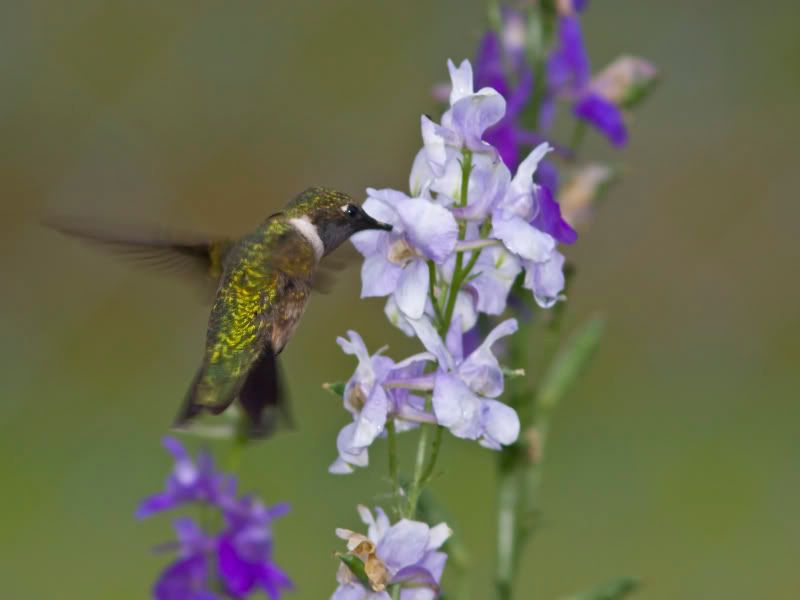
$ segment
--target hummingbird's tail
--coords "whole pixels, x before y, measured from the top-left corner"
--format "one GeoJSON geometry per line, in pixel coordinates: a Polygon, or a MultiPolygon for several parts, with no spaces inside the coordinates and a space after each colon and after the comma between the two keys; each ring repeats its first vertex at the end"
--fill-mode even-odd
{"type": "Polygon", "coordinates": [[[223,386],[223,391],[212,391],[204,380],[206,372],[205,367],[201,367],[192,382],[182,405],[174,421],[174,428],[184,428],[195,418],[204,412],[220,415],[237,397],[244,416],[242,423],[243,432],[249,439],[258,439],[270,436],[281,421],[291,422],[287,398],[281,380],[280,369],[273,351],[267,346],[240,382],[230,382],[230,386],[223,386]]]}

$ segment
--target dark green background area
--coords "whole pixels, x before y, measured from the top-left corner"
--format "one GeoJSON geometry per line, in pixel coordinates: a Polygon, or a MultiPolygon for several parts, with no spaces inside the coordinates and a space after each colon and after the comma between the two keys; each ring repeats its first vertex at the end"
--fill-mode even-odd
{"type": "MultiPolygon", "coordinates": [[[[207,312],[191,288],[124,265],[37,225],[42,214],[89,216],[97,220],[229,233],[245,231],[307,185],[333,185],[361,197],[366,186],[403,188],[419,140],[418,115],[436,110],[429,88],[446,77],[445,59],[471,57],[486,20],[482,2],[132,1],[15,2],[0,3],[0,268],[3,276],[0,310],[0,589],[6,598],[143,598],[164,560],[149,549],[170,536],[168,516],[138,524],[132,516],[139,498],[160,488],[169,465],[159,443],[200,358],[207,312]]],[[[607,337],[589,372],[559,410],[553,427],[539,533],[524,558],[521,598],[558,598],[624,573],[643,579],[642,598],[799,598],[800,486],[798,375],[798,105],[800,58],[797,5],[794,1],[752,2],[595,0],[584,21],[595,68],[623,52],[645,55],[661,67],[664,79],[654,98],[637,112],[629,148],[618,155],[592,136],[586,153],[626,164],[626,176],[569,255],[580,271],[569,301],[568,330],[599,311],[608,318],[607,337]]],[[[296,579],[299,599],[325,598],[335,586],[335,526],[356,526],[355,504],[380,502],[386,486],[383,442],[372,450],[374,469],[338,479],[325,473],[347,414],[319,384],[347,377],[355,364],[338,350],[334,336],[358,328],[372,349],[389,342],[395,359],[417,348],[383,320],[381,301],[358,301],[358,269],[350,269],[331,295],[316,298],[283,358],[295,403],[296,430],[251,449],[244,458],[242,482],[269,502],[290,500],[294,511],[275,526],[277,559],[296,579]]],[[[494,454],[447,436],[436,490],[447,503],[472,555],[472,600],[491,598],[494,454]]]]}

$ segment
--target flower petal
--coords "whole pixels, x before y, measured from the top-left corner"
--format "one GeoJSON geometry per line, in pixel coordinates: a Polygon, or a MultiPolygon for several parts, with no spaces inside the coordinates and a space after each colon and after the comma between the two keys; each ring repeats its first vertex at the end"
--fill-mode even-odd
{"type": "Polygon", "coordinates": [[[480,428],[478,423],[481,400],[471,391],[460,377],[452,374],[438,372],[432,399],[433,409],[439,424],[448,428],[455,436],[468,439],[477,439],[480,433],[480,428]]]}
{"type": "Polygon", "coordinates": [[[526,271],[524,287],[533,291],[536,302],[543,308],[552,307],[559,299],[564,288],[565,282],[563,270],[564,256],[555,250],[550,259],[544,263],[530,262],[524,263],[526,271]]]}
{"type": "Polygon", "coordinates": [[[421,118],[421,131],[426,155],[430,167],[435,176],[440,177],[444,172],[448,157],[447,146],[460,146],[460,139],[456,133],[431,121],[428,117],[423,115],[421,118]]]}
{"type": "Polygon", "coordinates": [[[519,261],[502,247],[491,247],[483,250],[474,269],[476,276],[471,280],[469,285],[477,292],[477,309],[482,312],[494,315],[502,314],[505,309],[509,292],[521,268],[519,261]]]}
{"type": "Polygon", "coordinates": [[[383,387],[378,384],[373,390],[363,407],[356,421],[356,425],[351,442],[352,447],[361,448],[366,448],[383,432],[389,407],[389,400],[383,387]]]}
{"type": "Polygon", "coordinates": [[[559,242],[566,244],[573,244],[577,239],[577,233],[562,217],[560,206],[555,200],[549,189],[541,186],[537,186],[536,191],[536,198],[538,209],[534,218],[531,223],[535,228],[550,235],[559,242]]]}
{"type": "Polygon", "coordinates": [[[463,98],[473,94],[473,75],[472,66],[469,60],[464,59],[457,68],[452,60],[448,59],[447,64],[450,75],[452,87],[449,99],[451,106],[463,98]]]}
{"type": "Polygon", "coordinates": [[[494,344],[501,338],[512,334],[519,328],[516,319],[508,319],[495,327],[481,344],[458,368],[459,375],[472,391],[485,397],[498,397],[504,389],[504,382],[503,375],[498,362],[491,349],[494,344]]]}
{"type": "Polygon", "coordinates": [[[443,126],[451,128],[459,134],[467,147],[474,151],[495,153],[494,149],[482,141],[483,134],[491,126],[498,122],[505,114],[506,104],[505,99],[495,91],[490,88],[486,88],[479,93],[464,97],[457,101],[442,119],[443,126]]]}
{"type": "Polygon", "coordinates": [[[501,402],[494,400],[485,400],[481,410],[481,417],[485,440],[494,448],[495,444],[504,445],[509,445],[515,442],[519,436],[520,428],[520,423],[518,415],[514,409],[501,402]]]}
{"type": "Polygon", "coordinates": [[[623,147],[627,142],[627,130],[622,113],[618,107],[601,96],[594,93],[589,93],[582,97],[573,108],[575,116],[591,124],[606,136],[615,147],[623,147]]]}
{"type": "Polygon", "coordinates": [[[550,236],[534,228],[526,221],[520,217],[496,210],[492,219],[491,236],[503,242],[510,251],[523,259],[541,262],[548,260],[555,247],[555,240],[550,236]]]}
{"type": "Polygon", "coordinates": [[[451,212],[445,208],[423,198],[411,198],[397,205],[398,214],[405,230],[405,235],[412,245],[419,249],[429,258],[438,263],[443,263],[453,251],[458,235],[458,226],[451,212]]]}
{"type": "Polygon", "coordinates": [[[395,572],[404,567],[413,565],[423,558],[429,540],[429,527],[424,523],[405,519],[401,519],[388,530],[378,545],[376,552],[377,556],[384,561],[391,571],[395,572]]]}
{"type": "Polygon", "coordinates": [[[409,319],[418,319],[423,316],[427,299],[428,280],[429,276],[427,264],[421,260],[413,260],[403,270],[396,289],[394,295],[398,307],[409,319]]]}
{"type": "Polygon", "coordinates": [[[510,196],[515,197],[527,194],[532,194],[534,187],[533,178],[539,164],[546,155],[553,150],[552,146],[545,142],[540,144],[530,152],[530,153],[520,164],[515,175],[511,181],[508,192],[510,196]]]}
{"type": "Polygon", "coordinates": [[[387,260],[384,255],[373,255],[366,258],[362,266],[361,274],[362,284],[361,297],[382,297],[390,294],[396,289],[402,273],[402,267],[387,260]]]}
{"type": "MultiPolygon", "coordinates": [[[[203,597],[198,595],[204,593],[211,594],[206,589],[208,582],[208,567],[204,554],[200,553],[178,560],[167,567],[161,574],[153,589],[153,597],[157,600],[177,600],[187,598],[203,597]]],[[[210,598],[216,597],[211,595],[205,597],[210,598]]]]}
{"type": "Polygon", "coordinates": [[[428,351],[434,355],[439,362],[440,368],[445,369],[453,369],[455,365],[453,359],[439,335],[428,318],[417,319],[409,322],[416,335],[428,351]]]}

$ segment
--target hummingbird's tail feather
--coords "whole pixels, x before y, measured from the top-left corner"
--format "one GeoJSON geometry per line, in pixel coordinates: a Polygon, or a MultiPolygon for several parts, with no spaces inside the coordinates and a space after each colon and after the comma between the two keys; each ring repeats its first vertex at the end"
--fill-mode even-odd
{"type": "Polygon", "coordinates": [[[239,404],[248,418],[248,437],[255,438],[263,438],[271,435],[281,420],[291,422],[291,417],[289,413],[288,401],[282,381],[279,364],[273,351],[270,347],[266,347],[259,358],[250,369],[243,387],[239,393],[239,404]]]}
{"type": "Polygon", "coordinates": [[[205,382],[206,369],[201,367],[193,379],[182,405],[173,423],[174,428],[183,429],[193,420],[205,412],[216,414],[224,412],[237,396],[244,416],[241,431],[250,439],[268,438],[282,421],[291,425],[291,417],[278,363],[274,353],[270,347],[266,347],[258,358],[252,365],[243,379],[219,390],[214,393],[205,382]]]}
{"type": "Polygon", "coordinates": [[[185,427],[192,420],[205,412],[209,412],[213,414],[221,414],[232,403],[236,396],[236,390],[222,395],[213,394],[204,380],[206,373],[206,368],[201,366],[191,383],[189,389],[181,406],[173,422],[173,427],[180,429],[185,427]]]}

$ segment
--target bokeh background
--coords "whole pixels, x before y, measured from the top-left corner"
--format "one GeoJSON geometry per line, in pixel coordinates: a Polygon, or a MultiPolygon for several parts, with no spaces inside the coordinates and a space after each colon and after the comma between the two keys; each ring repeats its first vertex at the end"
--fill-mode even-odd
{"type": "MultiPolygon", "coordinates": [[[[138,271],[39,226],[40,216],[53,214],[227,233],[243,232],[309,184],[331,185],[361,196],[366,186],[403,187],[419,141],[418,115],[436,110],[429,88],[446,77],[445,59],[471,57],[485,22],[485,5],[473,0],[382,2],[73,0],[0,3],[0,332],[0,584],[4,598],[143,598],[165,559],[149,549],[171,535],[168,516],[137,523],[132,514],[140,498],[160,488],[170,463],[158,444],[199,361],[208,309],[181,282],[138,271]]],[[[625,573],[642,578],[644,598],[800,598],[800,454],[798,227],[797,110],[800,87],[800,10],[792,0],[762,2],[597,0],[583,21],[596,68],[624,51],[646,56],[662,68],[664,82],[637,116],[628,150],[616,155],[593,137],[586,151],[626,163],[626,176],[569,255],[581,271],[570,297],[567,330],[599,311],[608,318],[607,337],[589,372],[561,407],[554,424],[544,494],[542,527],[524,558],[522,598],[557,598],[625,573]]],[[[243,463],[243,484],[269,501],[290,500],[295,510],[276,525],[277,559],[295,576],[298,599],[326,598],[334,586],[334,526],[355,526],[355,503],[376,501],[375,490],[384,490],[382,444],[373,452],[377,469],[340,479],[325,474],[346,414],[319,383],[345,378],[354,366],[333,341],[348,328],[358,328],[372,348],[389,341],[397,358],[413,346],[383,321],[381,301],[358,301],[358,269],[350,269],[330,296],[316,298],[283,360],[292,388],[297,429],[248,451],[243,463]]],[[[493,453],[448,437],[436,487],[471,550],[472,599],[491,598],[493,519],[493,453]]]]}

